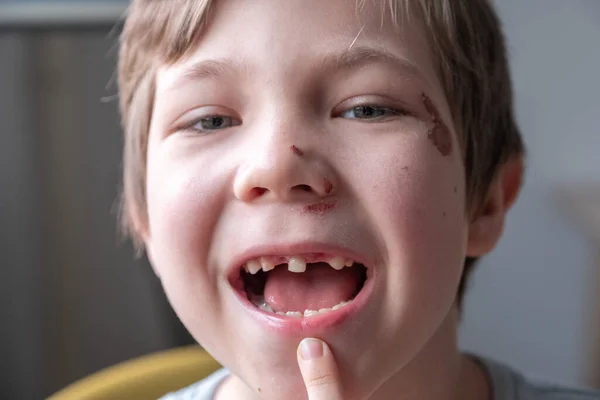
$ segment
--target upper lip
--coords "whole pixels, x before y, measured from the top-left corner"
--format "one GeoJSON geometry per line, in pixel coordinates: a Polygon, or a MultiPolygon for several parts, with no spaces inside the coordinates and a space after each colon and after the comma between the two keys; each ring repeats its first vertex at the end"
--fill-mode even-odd
{"type": "Polygon", "coordinates": [[[322,253],[334,256],[340,256],[346,259],[351,259],[363,265],[368,268],[374,264],[365,255],[339,245],[317,242],[299,242],[301,243],[278,244],[258,245],[247,249],[234,257],[227,269],[227,275],[230,281],[234,280],[238,278],[242,268],[248,261],[264,256],[290,256],[314,253],[322,253]]]}

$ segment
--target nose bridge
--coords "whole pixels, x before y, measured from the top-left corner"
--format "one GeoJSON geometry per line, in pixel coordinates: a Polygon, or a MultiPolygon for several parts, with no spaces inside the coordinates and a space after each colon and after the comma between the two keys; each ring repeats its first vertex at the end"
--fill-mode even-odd
{"type": "Polygon", "coordinates": [[[274,121],[260,130],[264,129],[263,134],[264,140],[256,140],[252,147],[254,151],[248,155],[247,167],[250,173],[252,173],[255,184],[264,186],[264,188],[274,192],[279,192],[295,185],[295,181],[303,179],[298,176],[302,169],[299,163],[299,156],[292,151],[292,146],[299,148],[302,146],[297,135],[290,131],[286,125],[285,121],[274,121]]]}
{"type": "Polygon", "coordinates": [[[243,162],[240,166],[234,184],[234,190],[236,197],[245,201],[251,201],[260,198],[268,198],[288,201],[324,196],[331,192],[331,178],[326,178],[323,164],[314,151],[314,144],[317,139],[306,124],[298,120],[299,114],[279,111],[278,116],[255,128],[255,135],[249,135],[243,162]]]}

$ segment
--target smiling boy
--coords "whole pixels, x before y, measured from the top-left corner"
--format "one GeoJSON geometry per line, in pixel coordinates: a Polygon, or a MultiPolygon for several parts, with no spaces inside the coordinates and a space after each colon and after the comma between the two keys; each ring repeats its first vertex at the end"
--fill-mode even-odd
{"type": "Polygon", "coordinates": [[[520,190],[524,150],[512,109],[512,94],[503,40],[495,13],[486,0],[285,0],[134,0],[123,32],[119,74],[122,117],[126,137],[124,171],[124,223],[145,250],[175,311],[197,341],[227,369],[169,399],[436,399],[599,399],[591,394],[535,388],[506,367],[460,353],[455,339],[465,283],[476,259],[492,250],[501,236],[505,215],[520,190]],[[326,356],[303,362],[304,349],[326,356]]]}

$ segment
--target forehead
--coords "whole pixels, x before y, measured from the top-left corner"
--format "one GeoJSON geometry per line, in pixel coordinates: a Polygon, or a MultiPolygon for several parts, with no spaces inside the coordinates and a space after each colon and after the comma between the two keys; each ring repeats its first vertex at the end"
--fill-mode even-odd
{"type": "Polygon", "coordinates": [[[436,86],[435,72],[429,46],[423,26],[418,18],[405,18],[401,15],[393,15],[395,9],[388,4],[400,2],[380,0],[359,1],[355,0],[253,0],[249,1],[219,0],[215,4],[202,35],[187,52],[185,57],[174,64],[159,69],[160,87],[167,88],[184,84],[187,78],[212,77],[223,75],[229,70],[258,71],[294,71],[302,67],[307,69],[360,67],[371,62],[394,62],[407,76],[419,79],[427,86],[436,86]]]}

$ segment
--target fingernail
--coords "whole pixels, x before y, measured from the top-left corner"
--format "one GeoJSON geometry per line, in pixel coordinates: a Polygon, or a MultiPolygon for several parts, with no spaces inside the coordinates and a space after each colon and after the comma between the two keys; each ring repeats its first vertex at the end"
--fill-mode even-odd
{"type": "Polygon", "coordinates": [[[308,339],[304,339],[301,343],[300,347],[301,357],[305,360],[310,360],[319,358],[324,355],[324,344],[319,340],[310,338],[308,339]]]}

